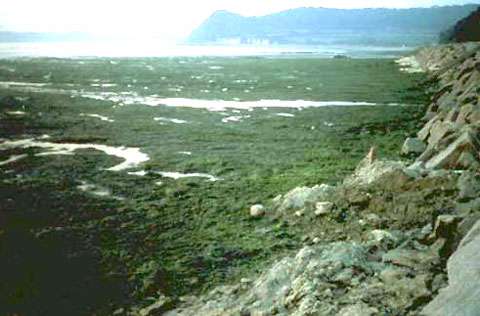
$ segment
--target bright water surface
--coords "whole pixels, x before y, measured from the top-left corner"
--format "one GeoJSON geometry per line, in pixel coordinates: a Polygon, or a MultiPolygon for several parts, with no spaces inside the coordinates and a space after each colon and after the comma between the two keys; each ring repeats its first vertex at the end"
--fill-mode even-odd
{"type": "Polygon", "coordinates": [[[355,58],[393,58],[403,55],[416,48],[410,47],[345,46],[297,46],[285,45],[255,46],[245,45],[241,46],[201,45],[196,46],[186,45],[167,45],[151,41],[130,41],[60,42],[16,43],[0,43],[0,58],[31,57],[52,57],[69,58],[92,57],[169,57],[180,56],[184,57],[205,56],[277,56],[321,57],[328,58],[337,55],[345,55],[355,58]]]}

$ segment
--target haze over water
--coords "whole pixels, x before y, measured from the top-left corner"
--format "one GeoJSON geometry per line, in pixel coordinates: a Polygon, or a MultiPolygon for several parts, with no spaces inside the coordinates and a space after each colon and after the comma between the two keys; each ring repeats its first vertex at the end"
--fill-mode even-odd
{"type": "Polygon", "coordinates": [[[217,56],[221,57],[250,56],[308,56],[324,58],[328,58],[338,55],[344,55],[355,58],[394,58],[414,49],[414,47],[394,47],[343,45],[302,46],[296,45],[267,45],[263,46],[243,45],[238,46],[218,45],[181,45],[160,43],[150,40],[140,40],[138,41],[103,41],[81,42],[47,42],[25,43],[0,43],[0,58],[33,57],[51,57],[68,58],[91,57],[133,57],[174,57],[217,56]]]}

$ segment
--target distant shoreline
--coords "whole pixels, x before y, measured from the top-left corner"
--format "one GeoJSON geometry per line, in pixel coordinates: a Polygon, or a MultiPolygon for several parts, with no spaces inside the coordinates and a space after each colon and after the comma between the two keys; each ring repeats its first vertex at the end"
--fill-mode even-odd
{"type": "Polygon", "coordinates": [[[39,57],[68,58],[142,58],[165,57],[274,57],[279,58],[283,57],[290,58],[294,57],[331,58],[337,56],[343,56],[351,58],[396,58],[417,49],[417,47],[362,46],[358,45],[264,45],[260,46],[250,45],[212,45],[208,44],[196,45],[179,44],[177,45],[158,43],[150,40],[146,41],[123,41],[87,42],[83,41],[73,42],[0,42],[0,59],[6,59],[27,57],[31,58],[39,57]]]}

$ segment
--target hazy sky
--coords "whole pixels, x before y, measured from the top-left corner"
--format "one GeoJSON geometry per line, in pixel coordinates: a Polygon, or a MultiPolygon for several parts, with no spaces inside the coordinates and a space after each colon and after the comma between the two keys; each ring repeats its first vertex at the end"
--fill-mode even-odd
{"type": "Polygon", "coordinates": [[[291,8],[306,6],[317,7],[348,8],[377,7],[394,7],[398,8],[471,3],[480,3],[480,0],[362,0],[171,0],[42,0],[5,0],[0,7],[0,28],[4,30],[50,32],[84,31],[100,34],[111,34],[136,35],[140,33],[146,36],[155,34],[166,39],[178,38],[186,35],[216,10],[227,10],[239,13],[243,15],[263,15],[291,8]]]}

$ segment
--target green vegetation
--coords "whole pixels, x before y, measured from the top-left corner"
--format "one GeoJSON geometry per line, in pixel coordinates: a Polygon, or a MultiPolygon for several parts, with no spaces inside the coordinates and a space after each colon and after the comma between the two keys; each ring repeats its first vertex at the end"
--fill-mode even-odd
{"type": "MultiPolygon", "coordinates": [[[[298,247],[309,226],[290,226],[272,214],[262,219],[250,219],[248,211],[251,204],[263,203],[298,186],[326,183],[335,184],[349,174],[372,145],[378,146],[380,157],[396,158],[404,138],[418,129],[425,99],[420,83],[423,76],[400,73],[392,60],[345,60],[234,58],[123,59],[111,61],[104,59],[67,60],[53,59],[26,59],[0,61],[0,81],[51,83],[35,89],[18,86],[1,89],[1,138],[20,139],[48,134],[52,142],[91,143],[141,148],[152,159],[140,168],[151,172],[143,177],[105,170],[121,160],[93,150],[77,151],[75,156],[64,155],[36,157],[39,148],[0,150],[0,162],[15,154],[28,153],[28,158],[0,167],[0,205],[9,205],[10,214],[32,208],[49,215],[41,224],[19,226],[37,233],[49,227],[63,227],[63,229],[46,229],[45,236],[75,235],[87,249],[102,259],[104,270],[117,280],[128,281],[126,291],[135,303],[157,296],[158,291],[173,297],[200,292],[224,282],[230,282],[258,271],[277,258],[298,247]],[[223,113],[197,109],[139,105],[122,105],[112,102],[73,96],[71,90],[102,92],[135,92],[142,96],[174,97],[233,100],[285,99],[364,101],[380,103],[369,107],[332,107],[297,109],[259,108],[239,113],[226,109],[228,115],[250,115],[239,122],[223,123],[223,113]],[[201,178],[172,179],[162,178],[156,171],[194,172],[207,173],[223,179],[215,183],[201,178]],[[82,180],[111,191],[111,197],[98,197],[76,189],[82,180]],[[14,198],[16,192],[32,196],[45,196],[43,204],[35,200],[14,198]],[[154,121],[154,117],[174,118],[189,121],[185,124],[154,121]],[[79,114],[99,114],[114,120],[109,122],[79,114]],[[5,112],[24,109],[26,116],[12,116],[5,112]],[[294,117],[278,117],[278,112],[291,113],[294,117]],[[117,84],[101,88],[91,84],[117,84]],[[409,106],[388,106],[390,102],[409,106]]],[[[0,223],[0,239],[11,234],[12,228],[0,223]]],[[[128,301],[118,299],[114,305],[129,305],[128,301]]]]}

